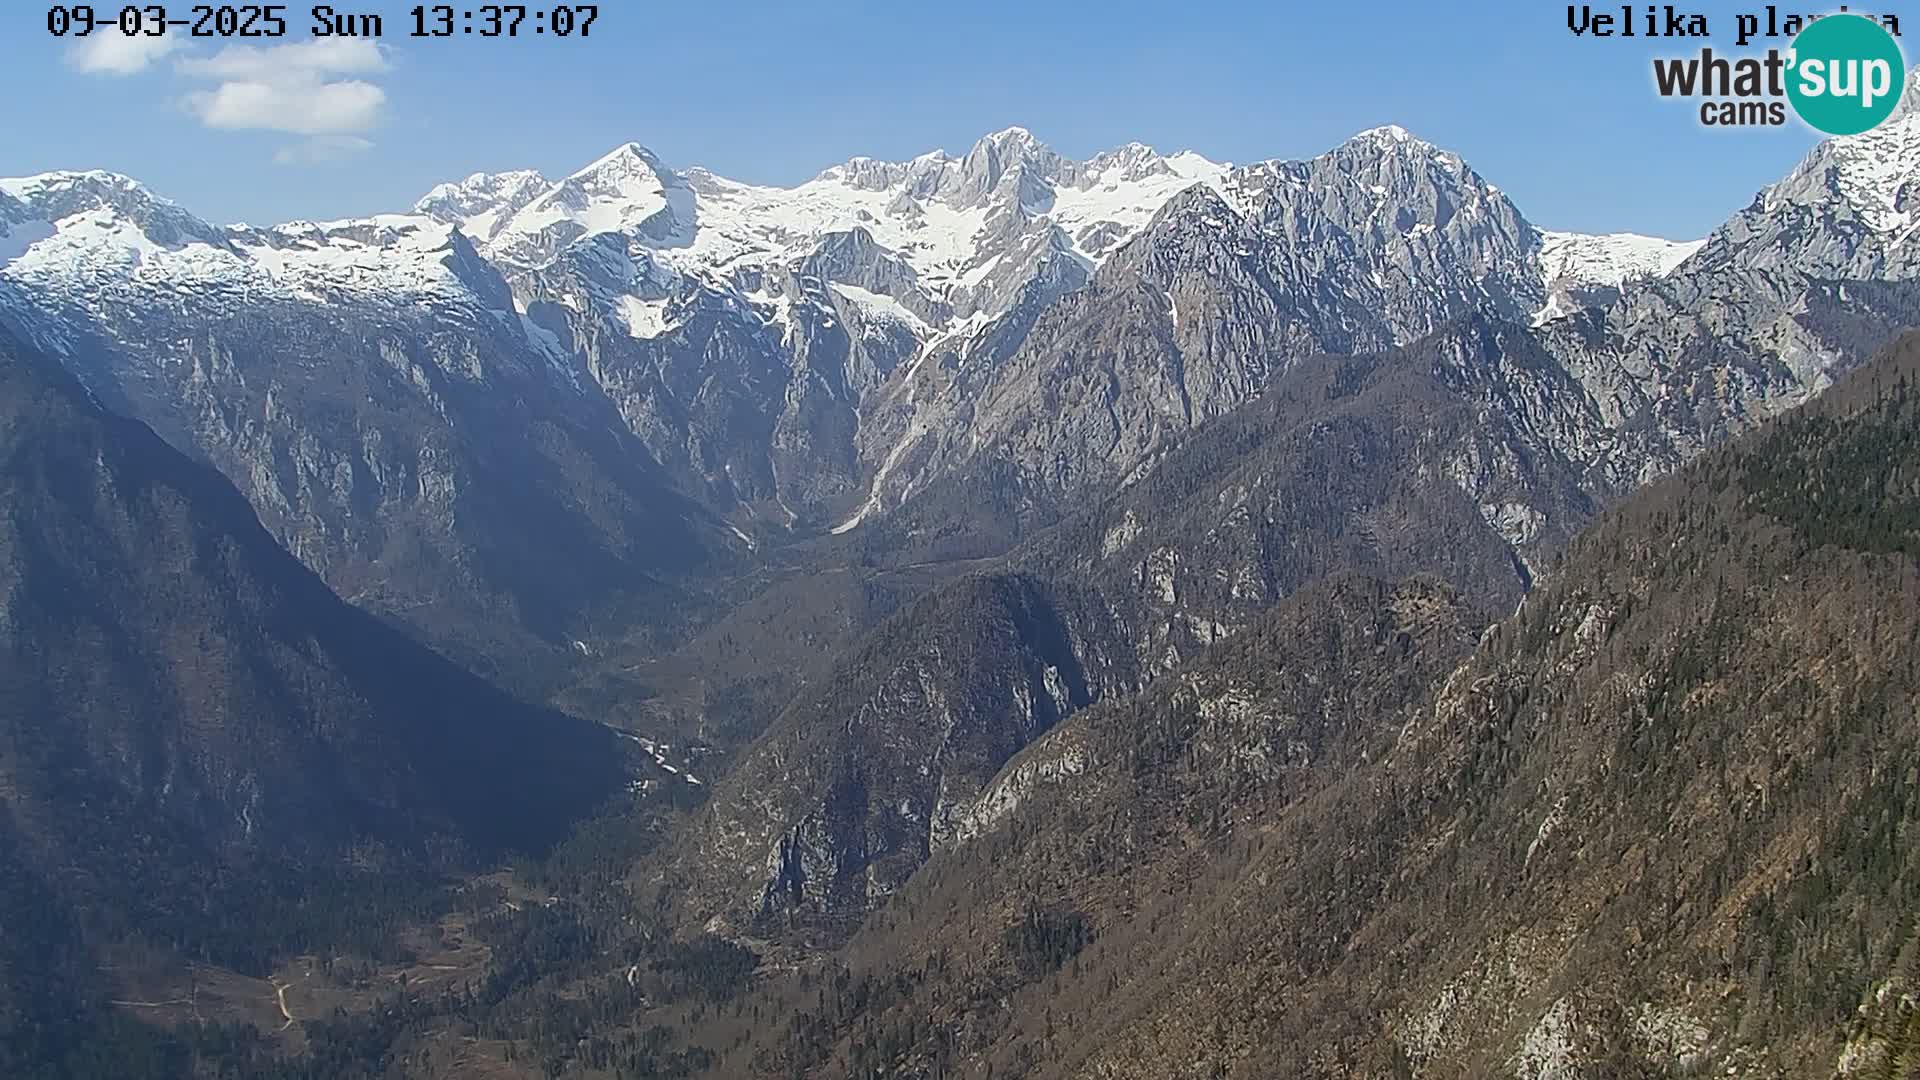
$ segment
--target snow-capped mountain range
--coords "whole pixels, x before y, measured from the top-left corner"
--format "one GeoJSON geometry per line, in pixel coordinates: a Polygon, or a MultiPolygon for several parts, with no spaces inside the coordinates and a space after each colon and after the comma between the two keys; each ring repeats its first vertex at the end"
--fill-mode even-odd
{"type": "Polygon", "coordinates": [[[1080,163],[1061,158],[1021,128],[986,136],[964,159],[936,152],[899,164],[856,158],[792,189],[743,184],[699,169],[676,173],[638,144],[627,144],[560,182],[548,182],[531,173],[481,174],[432,190],[413,210],[469,231],[496,262],[518,270],[541,270],[579,239],[609,232],[629,233],[646,240],[656,262],[678,274],[723,286],[742,273],[778,269],[816,249],[823,238],[860,229],[900,263],[902,281],[895,287],[916,294],[916,307],[965,306],[965,296],[991,274],[1005,238],[1042,222],[1065,233],[1064,249],[1090,266],[1146,221],[1173,194],[1196,183],[1219,183],[1229,170],[1190,152],[1165,158],[1137,143],[1080,163]]]}
{"type": "MultiPolygon", "coordinates": [[[[1863,137],[1831,140],[1712,236],[1693,243],[1543,231],[1459,156],[1393,126],[1369,130],[1316,158],[1235,166],[1133,144],[1077,162],[1018,128],[993,133],[959,156],[936,152],[898,163],[855,158],[791,189],[741,183],[698,168],[675,169],[631,142],[558,181],[531,171],[479,174],[433,188],[409,211],[353,221],[217,226],[122,176],[92,171],[0,180],[0,320],[68,358],[95,390],[230,473],[291,547],[346,593],[390,588],[396,611],[432,601],[357,576],[414,528],[454,546],[439,565],[504,570],[460,545],[463,497],[520,507],[558,495],[543,462],[558,454],[588,471],[567,511],[584,555],[549,575],[631,556],[656,517],[662,483],[689,500],[674,550],[745,549],[790,529],[851,529],[969,470],[1011,469],[1025,498],[1042,502],[1133,480],[1189,430],[1258,396],[1275,375],[1308,354],[1386,350],[1479,315],[1507,326],[1562,365],[1581,397],[1538,419],[1586,465],[1620,481],[1668,467],[1718,437],[1819,389],[1855,356],[1825,319],[1826,281],[1904,281],[1913,276],[1912,176],[1920,175],[1920,121],[1910,115],[1863,137]],[[509,469],[500,424],[567,434],[564,445],[530,442],[509,469]],[[1630,452],[1612,434],[1659,413],[1663,443],[1630,452]],[[638,517],[611,519],[593,506],[615,488],[638,517]]],[[[516,604],[588,588],[584,580],[524,585],[516,604]]]]}
{"type": "MultiPolygon", "coordinates": [[[[1174,194],[1204,184],[1232,200],[1275,162],[1238,170],[1187,151],[1166,157],[1137,142],[1080,163],[1060,156],[1022,128],[987,135],[961,158],[937,151],[900,163],[856,158],[792,189],[751,185],[695,168],[676,172],[632,142],[558,182],[530,170],[478,175],[435,187],[408,212],[332,222],[297,221],[266,228],[212,225],[124,176],[96,171],[0,180],[0,266],[9,277],[50,287],[92,285],[114,280],[222,289],[263,290],[311,298],[452,298],[473,285],[462,273],[454,230],[510,277],[550,269],[569,248],[598,236],[620,234],[646,254],[634,292],[664,291],[694,283],[723,289],[793,265],[834,237],[862,233],[898,273],[881,290],[847,289],[856,301],[923,322],[933,332],[998,315],[1014,282],[1040,258],[1061,254],[1088,272],[1142,227],[1174,194]]],[[[1662,275],[1697,247],[1626,234],[1603,236],[1541,232],[1538,256],[1544,281],[1610,285],[1662,275]]],[[[657,335],[661,327],[641,321],[635,336],[657,335]]]]}
{"type": "MultiPolygon", "coordinates": [[[[0,274],[63,308],[99,316],[160,295],[234,307],[256,302],[437,306],[518,323],[528,351],[600,384],[659,459],[690,475],[716,504],[758,507],[781,523],[839,513],[867,494],[864,474],[908,453],[886,421],[863,425],[862,404],[886,392],[896,419],[911,398],[933,394],[932,413],[965,412],[971,405],[895,375],[939,350],[963,350],[1020,307],[1033,311],[1078,288],[1183,191],[1207,190],[1291,248],[1292,287],[1303,287],[1341,241],[1314,222],[1370,233],[1365,250],[1385,244],[1389,266],[1354,265],[1356,304],[1459,265],[1445,302],[1416,304],[1419,316],[1366,340],[1388,345],[1473,302],[1484,270],[1506,314],[1554,310],[1546,299],[1620,285],[1669,266],[1628,239],[1540,234],[1457,157],[1392,126],[1363,133],[1318,160],[1231,167],[1189,152],[1166,155],[1134,143],[1080,162],[1058,154],[1021,127],[985,136],[960,157],[936,151],[901,163],[855,158],[791,189],[745,184],[696,168],[675,171],[641,145],[628,143],[559,181],[528,171],[482,174],[432,189],[406,214],[265,228],[213,225],[125,178],[104,173],[55,174],[0,182],[0,274]],[[1501,220],[1499,250],[1462,255],[1441,234],[1471,232],[1475,206],[1501,220]],[[731,365],[687,370],[687,353],[726,357],[731,365]],[[745,457],[720,444],[739,442],[745,426],[759,447],[745,457]],[[823,425],[837,430],[827,447],[817,437],[823,425]]],[[[904,430],[926,431],[944,418],[909,419],[904,430]]],[[[1344,336],[1322,334],[1318,347],[1341,347],[1344,336]]]]}
{"type": "Polygon", "coordinates": [[[389,215],[329,223],[295,222],[269,228],[213,226],[123,175],[96,172],[48,174],[0,181],[0,270],[19,282],[83,299],[87,289],[123,284],[261,294],[320,301],[381,296],[406,301],[457,296],[473,287],[461,278],[459,255],[472,253],[453,227],[419,215],[389,215]]]}

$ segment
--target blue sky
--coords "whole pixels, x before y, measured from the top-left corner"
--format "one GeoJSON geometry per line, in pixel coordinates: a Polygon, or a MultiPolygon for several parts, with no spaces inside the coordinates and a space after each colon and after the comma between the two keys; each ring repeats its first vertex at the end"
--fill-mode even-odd
{"type": "MultiPolygon", "coordinates": [[[[1716,131],[1700,128],[1693,107],[1653,94],[1649,58],[1696,52],[1701,42],[1574,38],[1564,4],[1528,2],[1439,5],[1404,3],[1023,2],[666,4],[605,0],[590,39],[408,39],[411,4],[335,5],[385,13],[388,31],[378,47],[220,54],[219,43],[173,37],[171,53],[132,55],[110,40],[83,54],[47,34],[42,5],[7,4],[0,35],[0,176],[74,167],[124,171],[214,221],[341,217],[404,208],[433,183],[477,171],[528,167],[563,176],[626,139],[646,144],[675,166],[700,165],[746,181],[791,184],[855,154],[902,159],[937,147],[960,152],[983,133],[1018,124],[1076,158],[1131,140],[1235,162],[1315,155],[1359,130],[1391,121],[1460,153],[1543,227],[1693,237],[1708,231],[1794,164],[1815,140],[1805,129],[1716,131]]],[[[1765,6],[1704,4],[1720,48],[1732,51],[1733,13],[1765,6]]],[[[307,4],[293,4],[293,43],[306,42],[307,4]]]]}

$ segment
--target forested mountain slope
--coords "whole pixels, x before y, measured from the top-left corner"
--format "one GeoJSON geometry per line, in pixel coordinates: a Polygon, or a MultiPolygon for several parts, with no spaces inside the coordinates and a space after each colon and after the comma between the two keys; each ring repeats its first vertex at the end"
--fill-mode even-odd
{"type": "Polygon", "coordinates": [[[0,718],[0,792],[22,848],[61,866],[75,892],[138,896],[142,873],[186,876],[219,857],[294,854],[319,861],[362,844],[418,853],[539,848],[557,838],[625,781],[616,741],[599,725],[520,703],[341,600],[272,540],[244,501],[218,474],[177,454],[141,424],[110,415],[51,361],[0,341],[0,718]]]}
{"type": "Polygon", "coordinates": [[[1327,577],[1355,571],[1391,579],[1423,572],[1459,591],[1461,606],[1491,616],[1511,609],[1532,581],[1527,559],[1547,560],[1601,499],[1533,426],[1522,405],[1554,393],[1554,367],[1520,363],[1511,343],[1521,328],[1470,317],[1410,348],[1360,357],[1324,357],[1300,364],[1261,398],[1219,419],[1169,454],[1142,482],[1032,540],[989,573],[940,588],[858,640],[823,685],[807,689],[715,792],[712,807],[693,826],[681,872],[701,923],[714,913],[743,928],[755,909],[856,917],[885,898],[928,855],[953,841],[960,811],[1006,758],[1080,708],[1115,694],[1127,695],[1262,620],[1263,613],[1327,577]]]}
{"type": "Polygon", "coordinates": [[[737,1055],[733,1067],[777,1075],[1131,1077],[1404,1076],[1618,1077],[1695,1073],[1823,1077],[1889,1065],[1888,1048],[1911,1055],[1920,869],[1909,837],[1920,818],[1920,342],[1911,338],[1828,396],[1648,488],[1576,539],[1543,586],[1453,668],[1472,626],[1434,586],[1330,582],[1280,607],[1265,623],[1138,700],[1086,710],[1013,759],[979,799],[971,841],[940,854],[854,938],[832,990],[798,1003],[790,1032],[737,1055]]]}

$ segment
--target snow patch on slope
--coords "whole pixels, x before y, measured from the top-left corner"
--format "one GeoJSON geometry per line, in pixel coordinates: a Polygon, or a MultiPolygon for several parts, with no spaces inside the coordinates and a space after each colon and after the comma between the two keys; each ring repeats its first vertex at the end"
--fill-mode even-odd
{"type": "Polygon", "coordinates": [[[829,285],[832,289],[858,308],[863,318],[869,322],[890,322],[904,325],[923,338],[932,330],[927,323],[894,298],[854,286],[836,282],[829,285]]]}
{"type": "Polygon", "coordinates": [[[448,262],[453,250],[454,227],[413,215],[383,215],[372,218],[319,223],[297,222],[262,231],[234,232],[235,248],[278,283],[296,287],[311,295],[385,293],[398,296],[461,295],[467,290],[448,262]]]}
{"type": "Polygon", "coordinates": [[[266,229],[212,226],[147,193],[144,188],[111,174],[50,174],[0,180],[0,190],[45,220],[15,223],[0,241],[0,272],[19,282],[66,296],[85,307],[112,303],[107,290],[122,288],[232,296],[242,300],[295,299],[317,302],[346,298],[396,304],[429,297],[478,300],[455,270],[454,227],[421,216],[395,215],[326,223],[297,222],[266,229]]]}
{"type": "Polygon", "coordinates": [[[1632,233],[1596,234],[1542,231],[1538,261],[1549,301],[1535,316],[1535,325],[1575,312],[1582,306],[1571,294],[1577,290],[1617,289],[1667,276],[1707,243],[1703,240],[1680,242],[1632,233]]]}
{"type": "Polygon", "coordinates": [[[1828,167],[1832,169],[1835,188],[1868,226],[1881,233],[1900,233],[1920,222],[1920,205],[1916,205],[1915,195],[1920,189],[1920,113],[1911,113],[1864,134],[1831,139],[1823,146],[1828,167]]]}
{"type": "Polygon", "coordinates": [[[1588,285],[1620,286],[1632,282],[1665,276],[1705,244],[1704,240],[1679,242],[1631,233],[1595,234],[1543,231],[1540,257],[1543,275],[1550,285],[1556,281],[1569,280],[1588,285]]]}
{"type": "Polygon", "coordinates": [[[552,187],[553,183],[537,171],[520,170],[501,173],[476,173],[457,183],[444,183],[436,186],[414,205],[414,212],[447,224],[458,225],[471,237],[483,242],[494,237],[512,216],[552,187]]]}
{"type": "Polygon", "coordinates": [[[619,309],[631,336],[637,339],[649,340],[662,336],[673,328],[668,323],[666,310],[668,305],[666,301],[645,301],[629,295],[618,298],[619,309]]]}
{"type": "Polygon", "coordinates": [[[15,224],[0,233],[0,267],[3,267],[24,255],[35,245],[54,236],[56,231],[51,224],[36,220],[27,220],[15,224]]]}

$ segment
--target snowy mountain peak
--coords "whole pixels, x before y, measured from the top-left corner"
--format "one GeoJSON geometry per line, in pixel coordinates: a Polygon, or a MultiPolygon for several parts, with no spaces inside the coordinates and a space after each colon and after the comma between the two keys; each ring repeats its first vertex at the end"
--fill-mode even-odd
{"type": "Polygon", "coordinates": [[[1705,240],[1679,242],[1631,233],[1595,234],[1541,231],[1538,258],[1549,301],[1534,317],[1538,324],[1605,301],[1626,287],[1666,277],[1706,244],[1705,240]]]}
{"type": "Polygon", "coordinates": [[[510,266],[536,267],[548,264],[570,244],[583,238],[611,232],[643,232],[657,242],[688,238],[693,225],[694,192],[685,179],[669,170],[654,153],[637,143],[628,141],[526,202],[501,221],[487,238],[487,252],[510,266]]]}
{"type": "Polygon", "coordinates": [[[1220,171],[1218,167],[1196,154],[1187,151],[1175,157],[1186,160],[1184,168],[1158,154],[1153,147],[1137,142],[1131,142],[1116,149],[1099,154],[1089,160],[1082,186],[1100,183],[1105,180],[1108,173],[1115,173],[1118,180],[1127,181],[1143,180],[1153,176],[1173,173],[1185,175],[1191,170],[1220,171]]]}
{"type": "Polygon", "coordinates": [[[1003,164],[1010,165],[1027,161],[1048,162],[1061,160],[1059,155],[1027,129],[1014,126],[981,137],[962,160],[963,165],[983,153],[996,155],[1003,164]]]}
{"type": "Polygon", "coordinates": [[[658,156],[649,149],[636,142],[628,141],[617,146],[592,163],[571,175],[568,179],[607,178],[655,174],[665,169],[658,156]]]}
{"type": "Polygon", "coordinates": [[[104,235],[138,238],[141,244],[174,249],[195,242],[218,245],[224,241],[222,231],[125,175],[104,171],[56,172],[20,178],[0,179],[0,191],[18,201],[35,219],[64,226],[82,224],[104,235]]]}
{"type": "Polygon", "coordinates": [[[1788,207],[1817,207],[1837,196],[1868,227],[1876,233],[1905,235],[1920,225],[1920,67],[1909,73],[1904,99],[1894,116],[1877,128],[1858,135],[1830,138],[1817,145],[1792,173],[1762,192],[1754,208],[1769,215],[1788,207]]]}
{"type": "Polygon", "coordinates": [[[540,173],[532,170],[518,170],[500,173],[474,173],[461,182],[438,184],[414,205],[414,211],[447,224],[459,225],[469,234],[483,241],[491,239],[506,219],[549,189],[553,184],[540,173]]]}
{"type": "Polygon", "coordinates": [[[1357,133],[1342,144],[1342,149],[1355,148],[1369,148],[1391,152],[1397,151],[1429,156],[1458,157],[1394,123],[1373,128],[1357,133]]]}
{"type": "Polygon", "coordinates": [[[1043,146],[1040,140],[1027,128],[1015,125],[1007,127],[983,137],[982,141],[998,145],[1021,144],[1032,146],[1043,146]]]}
{"type": "Polygon", "coordinates": [[[960,206],[974,206],[990,200],[997,194],[1025,206],[1045,201],[1044,185],[1061,180],[1067,161],[1023,128],[1013,127],[982,137],[960,163],[958,175],[940,191],[960,206]]]}
{"type": "Polygon", "coordinates": [[[1388,124],[1365,130],[1355,135],[1353,139],[1363,139],[1384,140],[1394,142],[1411,142],[1422,141],[1415,138],[1407,129],[1396,124],[1388,124]]]}
{"type": "Polygon", "coordinates": [[[435,186],[416,205],[417,210],[429,203],[443,201],[498,198],[528,187],[538,186],[544,188],[552,183],[536,170],[512,170],[499,173],[476,172],[456,183],[443,183],[435,186]]]}
{"type": "Polygon", "coordinates": [[[142,183],[121,174],[102,170],[50,172],[21,178],[0,178],[0,190],[50,220],[92,211],[109,210],[130,217],[141,217],[154,213],[185,215],[176,204],[156,195],[142,183]]]}
{"type": "Polygon", "coordinates": [[[1436,166],[1493,194],[1498,194],[1498,189],[1479,181],[1458,154],[1430,142],[1397,125],[1387,125],[1359,132],[1322,157],[1356,157],[1401,163],[1424,170],[1436,166]]]}
{"type": "MultiPolygon", "coordinates": [[[[419,215],[390,215],[328,223],[296,222],[269,228],[210,226],[170,203],[155,199],[145,212],[125,213],[111,202],[75,210],[68,205],[34,213],[43,220],[0,224],[0,274],[63,299],[76,308],[164,310],[187,296],[209,304],[282,302],[404,304],[430,298],[501,311],[511,306],[502,284],[453,225],[419,215]]],[[[24,190],[45,202],[73,194],[57,185],[9,184],[9,190],[24,190]]]]}
{"type": "Polygon", "coordinates": [[[1471,169],[1459,155],[1430,144],[1393,125],[1359,133],[1318,156],[1303,160],[1270,159],[1231,170],[1223,185],[1230,202],[1240,211],[1262,219],[1296,212],[1304,193],[1337,191],[1356,208],[1355,225],[1371,230],[1380,227],[1416,239],[1457,224],[1498,220],[1512,240],[1531,246],[1531,238],[1511,201],[1471,169]]]}
{"type": "Polygon", "coordinates": [[[85,170],[81,171],[55,171],[18,178],[0,178],[0,190],[22,201],[52,197],[64,192],[112,190],[138,193],[147,198],[160,202],[168,202],[155,196],[143,184],[126,175],[104,170],[85,170]]]}

